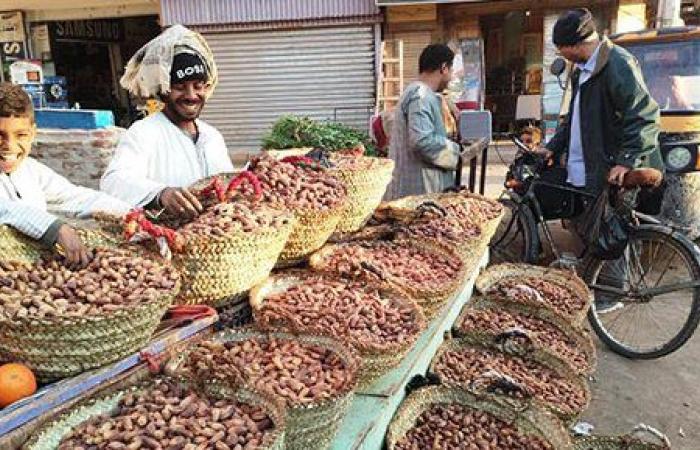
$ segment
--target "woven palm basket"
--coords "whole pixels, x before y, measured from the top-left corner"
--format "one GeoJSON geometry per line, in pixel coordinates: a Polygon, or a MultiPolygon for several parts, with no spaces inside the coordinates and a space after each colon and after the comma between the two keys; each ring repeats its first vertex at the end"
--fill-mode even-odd
{"type": "MultiPolygon", "coordinates": [[[[346,206],[348,200],[347,196],[332,207],[324,209],[296,208],[289,208],[296,218],[296,223],[277,261],[276,268],[283,268],[297,265],[304,261],[309,255],[323,246],[336,230],[346,206]]],[[[313,148],[302,148],[280,149],[282,150],[272,149],[263,152],[277,159],[293,156],[304,156],[313,148]]],[[[326,173],[342,181],[337,175],[326,168],[326,173]]]]}
{"type": "Polygon", "coordinates": [[[392,177],[394,166],[394,161],[386,158],[363,157],[338,157],[334,155],[332,159],[336,166],[329,171],[346,185],[348,196],[335,232],[342,234],[357,231],[365,224],[379,204],[392,177]]]}
{"type": "MultiPolygon", "coordinates": [[[[177,302],[181,304],[205,304],[215,307],[224,306],[238,299],[253,286],[266,278],[272,270],[296,223],[291,214],[264,206],[259,206],[259,212],[282,217],[281,226],[259,228],[252,232],[233,231],[223,236],[188,236],[184,249],[180,252],[173,252],[172,262],[181,274],[182,286],[177,302]]],[[[115,237],[122,233],[121,218],[105,215],[96,216],[104,229],[112,233],[115,237]]],[[[154,241],[145,241],[144,251],[155,256],[158,252],[154,241]]],[[[162,223],[168,225],[167,219],[162,223]]]]}
{"type": "MultiPolygon", "coordinates": [[[[571,440],[566,430],[558,420],[552,414],[533,403],[517,402],[510,399],[493,396],[483,397],[458,389],[439,386],[430,386],[415,391],[404,400],[397,411],[387,431],[386,438],[387,450],[396,450],[397,445],[416,424],[419,417],[427,410],[436,405],[459,405],[472,410],[486,413],[516,428],[520,435],[537,437],[550,444],[553,449],[562,450],[571,450],[571,440]]],[[[482,448],[477,446],[472,436],[465,436],[465,444],[471,444],[473,448],[482,448]]]]}
{"type": "MultiPolygon", "coordinates": [[[[118,412],[119,401],[128,393],[147,388],[159,380],[153,380],[106,395],[101,395],[85,400],[61,415],[55,420],[42,427],[23,445],[22,450],[56,450],[61,442],[70,432],[81,424],[97,416],[108,414],[113,415],[118,412]]],[[[284,450],[284,439],[285,419],[284,408],[278,403],[265,396],[245,390],[229,391],[225,397],[221,396],[210,395],[213,399],[232,400],[242,403],[259,406],[263,408],[274,424],[274,430],[267,433],[262,443],[255,449],[266,450],[284,450]]],[[[110,448],[122,448],[120,447],[106,447],[110,448]]]]}
{"type": "MultiPolygon", "coordinates": [[[[282,317],[276,313],[273,320],[265,314],[266,300],[269,296],[282,293],[295,286],[312,284],[318,280],[344,281],[340,278],[332,275],[321,275],[303,271],[291,271],[272,276],[263,283],[251,290],[250,301],[256,326],[265,331],[283,331],[295,334],[311,334],[326,335],[351,345],[358,353],[362,361],[358,374],[358,389],[362,389],[370,385],[378,378],[399,364],[425,327],[425,320],[421,310],[415,302],[394,288],[377,284],[364,285],[360,287],[355,283],[346,280],[348,290],[357,295],[360,291],[378,292],[384,303],[393,307],[409,311],[412,321],[410,335],[398,342],[373,342],[352,333],[350,325],[351,317],[346,325],[347,329],[345,335],[337,335],[338,327],[333,332],[319,325],[316,317],[319,312],[310,310],[295,317],[282,317]],[[303,323],[305,318],[310,319],[307,324],[303,323]]],[[[359,310],[362,304],[358,301],[354,306],[359,310]]]]}
{"type": "MultiPolygon", "coordinates": [[[[338,355],[344,362],[345,367],[354,372],[353,382],[345,390],[334,397],[316,403],[297,406],[287,406],[286,412],[285,450],[294,450],[325,449],[329,447],[351,404],[357,379],[358,358],[355,352],[344,344],[327,337],[311,335],[293,335],[288,333],[276,332],[267,333],[249,329],[239,329],[237,330],[226,330],[215,335],[212,340],[219,342],[241,341],[250,339],[265,340],[272,338],[293,340],[305,344],[323,347],[338,355]]],[[[228,396],[230,392],[240,389],[234,380],[200,379],[195,381],[200,384],[205,391],[218,396],[228,396]]],[[[192,375],[183,367],[189,353],[186,349],[168,364],[166,371],[182,379],[188,379],[192,375]]]]}
{"type": "MultiPolygon", "coordinates": [[[[39,242],[26,236],[20,232],[7,225],[0,225],[0,259],[17,261],[32,262],[49,250],[42,248],[39,242]]],[[[93,225],[88,221],[72,221],[70,224],[81,238],[87,247],[116,247],[118,243],[107,234],[93,228],[93,225]]]]}
{"type": "Polygon", "coordinates": [[[280,254],[275,267],[280,268],[293,266],[298,264],[315,251],[322,247],[328,240],[336,229],[339,220],[345,204],[342,202],[336,206],[325,210],[307,209],[303,210],[299,209],[293,211],[294,217],[296,218],[294,227],[280,254]]]}
{"type": "Polygon", "coordinates": [[[440,206],[460,206],[463,211],[470,221],[476,222],[482,229],[483,245],[487,246],[490,240],[495,233],[502,219],[505,212],[501,204],[497,201],[480,195],[467,192],[459,193],[436,193],[411,196],[380,204],[374,216],[381,220],[409,220],[421,214],[422,207],[433,204],[440,206]]]}
{"type": "MultiPolygon", "coordinates": [[[[76,317],[48,317],[40,318],[30,317],[8,320],[0,319],[0,360],[22,362],[32,369],[40,382],[48,382],[74,375],[115,362],[139,350],[148,342],[179,288],[179,284],[175,289],[148,303],[142,303],[99,315],[76,317]]],[[[47,252],[39,247],[37,242],[28,239],[13,247],[13,255],[20,261],[31,264],[47,252]]],[[[98,232],[78,232],[83,236],[92,236],[84,241],[89,245],[93,242],[106,242],[98,232]]]]}
{"type": "Polygon", "coordinates": [[[473,336],[482,341],[492,340],[497,342],[507,336],[511,335],[520,337],[515,342],[511,341],[517,348],[513,348],[514,354],[521,354],[529,351],[534,348],[551,353],[567,364],[571,370],[580,375],[589,375],[594,372],[597,360],[595,346],[589,332],[582,328],[573,326],[545,308],[538,308],[512,303],[505,303],[489,300],[488,297],[476,296],[463,310],[452,328],[452,334],[456,337],[473,336]],[[501,321],[496,322],[501,327],[497,333],[492,330],[474,328],[465,326],[465,319],[472,311],[489,311],[507,320],[506,325],[501,321]],[[512,326],[513,321],[520,321],[524,322],[535,320],[544,322],[549,329],[550,333],[555,336],[556,342],[552,342],[548,336],[522,325],[512,326]]]}
{"type": "MultiPolygon", "coordinates": [[[[523,264],[506,263],[488,267],[477,279],[475,286],[478,292],[484,294],[504,280],[516,280],[520,278],[538,278],[562,288],[568,291],[582,302],[582,306],[568,314],[562,312],[558,313],[576,327],[584,321],[593,299],[593,296],[584,281],[573,272],[566,269],[560,269],[523,264]]],[[[542,307],[542,305],[534,300],[531,306],[536,307],[542,307]]],[[[499,295],[492,298],[502,300],[499,295]]]]}
{"type": "Polygon", "coordinates": [[[574,450],[671,450],[671,445],[667,437],[657,430],[646,425],[640,424],[628,434],[620,436],[587,436],[574,439],[574,450]]]}
{"type": "MultiPolygon", "coordinates": [[[[547,401],[547,399],[538,397],[535,399],[562,420],[569,423],[575,420],[589,405],[591,398],[591,391],[585,379],[571,370],[566,363],[549,353],[535,349],[517,356],[502,352],[503,346],[494,344],[493,340],[481,340],[475,336],[464,337],[445,341],[435,354],[430,366],[429,371],[440,379],[441,383],[447,386],[452,386],[471,391],[476,385],[480,385],[483,380],[479,379],[470,380],[468,385],[458,380],[452,380],[435,367],[446,352],[458,352],[469,348],[500,353],[508,359],[513,358],[518,358],[525,362],[530,362],[552,371],[565,380],[567,384],[583,393],[584,399],[584,404],[580,410],[574,411],[565,411],[555,404],[547,401]]],[[[523,389],[528,390],[527,383],[522,383],[523,389]]],[[[491,387],[487,385],[487,391],[491,387]]]]}
{"type": "Polygon", "coordinates": [[[466,279],[467,267],[460,256],[451,248],[436,241],[411,239],[388,242],[359,241],[328,245],[312,255],[309,261],[310,267],[316,271],[336,273],[345,276],[352,276],[376,281],[377,277],[388,284],[406,293],[422,308],[426,319],[430,320],[439,314],[446,303],[458,290],[466,279]],[[330,259],[336,251],[341,250],[343,246],[362,246],[370,249],[375,245],[405,246],[415,248],[454,261],[459,267],[458,273],[449,281],[434,287],[427,287],[423,284],[412,282],[399,276],[382,272],[376,262],[369,259],[365,261],[352,261],[348,272],[344,269],[339,272],[329,266],[330,259]]]}

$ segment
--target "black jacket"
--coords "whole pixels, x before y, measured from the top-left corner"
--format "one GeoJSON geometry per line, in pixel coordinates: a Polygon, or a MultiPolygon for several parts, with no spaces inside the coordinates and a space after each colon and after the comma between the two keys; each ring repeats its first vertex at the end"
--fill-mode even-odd
{"type": "MultiPolygon", "coordinates": [[[[581,135],[586,175],[586,190],[596,194],[604,187],[609,170],[615,165],[623,165],[631,168],[650,167],[663,170],[664,166],[658,143],[660,115],[658,105],[651,97],[645,84],[638,63],[632,54],[604,38],[599,50],[596,66],[591,76],[582,86],[579,100],[581,135]]],[[[554,152],[558,160],[563,153],[567,152],[570,138],[570,120],[576,92],[579,88],[580,69],[575,69],[571,79],[572,91],[569,112],[559,126],[555,135],[546,146],[554,152]]]]}

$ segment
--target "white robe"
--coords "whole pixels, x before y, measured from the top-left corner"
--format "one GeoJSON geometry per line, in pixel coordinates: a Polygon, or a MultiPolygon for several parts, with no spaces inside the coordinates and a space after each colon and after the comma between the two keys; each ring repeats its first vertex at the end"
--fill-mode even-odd
{"type": "Polygon", "coordinates": [[[203,178],[220,173],[233,171],[233,167],[222,135],[213,127],[200,120],[196,121],[199,132],[199,136],[196,143],[182,130],[175,125],[161,112],[134,123],[122,136],[114,155],[100,182],[100,189],[135,206],[143,207],[152,201],[160,191],[168,187],[186,187],[203,178]]]}
{"type": "Polygon", "coordinates": [[[22,162],[17,170],[10,174],[0,173],[0,223],[11,226],[35,239],[40,239],[57,217],[47,211],[49,209],[69,216],[86,217],[97,211],[105,211],[123,215],[131,208],[128,204],[100,192],[75,185],[48,167],[32,158],[28,158],[22,162]]]}

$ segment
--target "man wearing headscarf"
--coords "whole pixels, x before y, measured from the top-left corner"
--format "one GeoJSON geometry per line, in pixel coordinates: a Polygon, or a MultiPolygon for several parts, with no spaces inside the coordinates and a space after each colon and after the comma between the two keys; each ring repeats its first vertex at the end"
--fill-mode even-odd
{"type": "Polygon", "coordinates": [[[231,172],[233,168],[223,137],[217,130],[198,118],[217,81],[217,74],[211,51],[201,35],[178,25],[168,29],[137,52],[129,62],[120,83],[134,95],[143,98],[158,97],[164,104],[164,110],[135,123],[123,134],[114,156],[102,178],[100,186],[102,190],[135,206],[167,211],[177,216],[192,217],[201,212],[202,206],[187,187],[200,179],[223,172],[231,172]]]}
{"type": "Polygon", "coordinates": [[[546,154],[558,161],[565,152],[566,169],[565,182],[576,187],[582,187],[593,193],[599,193],[606,183],[621,185],[626,173],[633,168],[650,167],[663,170],[663,162],[658,145],[658,138],[660,122],[659,107],[650,95],[643,79],[639,65],[633,55],[623,48],[598,35],[593,18],[589,10],[581,7],[562,14],[555,24],[553,31],[553,41],[562,56],[574,64],[571,80],[572,92],[568,113],[547,145],[546,154]]]}

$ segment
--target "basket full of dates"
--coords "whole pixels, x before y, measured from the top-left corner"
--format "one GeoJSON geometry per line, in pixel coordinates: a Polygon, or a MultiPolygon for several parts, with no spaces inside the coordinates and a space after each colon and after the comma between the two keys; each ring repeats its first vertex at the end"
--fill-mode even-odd
{"type": "Polygon", "coordinates": [[[70,376],[111,363],[137,351],[148,341],[179,289],[179,276],[174,268],[133,254],[125,250],[99,248],[93,251],[93,258],[84,268],[68,268],[60,255],[44,256],[33,263],[9,261],[0,261],[0,359],[21,362],[30,367],[41,381],[49,381],[70,376]]]}
{"type": "Polygon", "coordinates": [[[274,397],[285,403],[287,412],[285,441],[287,450],[303,450],[328,448],[349,407],[356,384],[358,361],[356,353],[345,345],[326,337],[310,335],[293,335],[279,332],[265,333],[244,329],[219,333],[210,339],[196,344],[171,361],[166,368],[167,372],[184,380],[193,380],[201,385],[203,389],[224,396],[242,386],[274,397]]]}
{"type": "Polygon", "coordinates": [[[22,450],[134,449],[217,449],[282,450],[284,446],[284,409],[280,403],[259,394],[243,390],[232,393],[226,397],[218,397],[195,390],[185,384],[165,378],[156,378],[120,390],[115,393],[99,395],[85,401],[69,410],[38,430],[24,446],[22,450]]]}
{"type": "MultiPolygon", "coordinates": [[[[239,298],[253,286],[266,278],[274,266],[294,226],[295,220],[291,214],[258,201],[262,195],[257,177],[245,171],[234,176],[225,186],[223,175],[198,183],[193,189],[205,209],[192,220],[175,219],[164,214],[154,218],[139,210],[133,211],[120,221],[119,227],[127,240],[144,242],[147,251],[160,252],[170,257],[182,276],[182,288],[177,303],[188,304],[206,304],[216,307],[223,306],[239,298]],[[233,198],[233,193],[245,182],[254,187],[255,197],[233,198]]],[[[105,223],[115,220],[102,216],[97,219],[105,223]]]]}
{"type": "Polygon", "coordinates": [[[303,334],[308,333],[326,335],[346,342],[357,350],[363,362],[358,375],[360,387],[368,386],[377,378],[399,364],[414,343],[425,326],[424,316],[416,303],[405,294],[390,286],[345,279],[332,275],[296,270],[276,274],[250,292],[250,301],[257,327],[269,330],[277,330],[303,334]]]}

